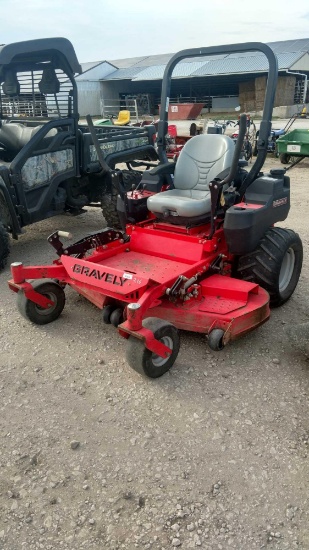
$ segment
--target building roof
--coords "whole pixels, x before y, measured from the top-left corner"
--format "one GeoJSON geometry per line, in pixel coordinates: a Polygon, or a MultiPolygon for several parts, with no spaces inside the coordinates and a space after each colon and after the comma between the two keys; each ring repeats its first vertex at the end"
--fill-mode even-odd
{"type": "MultiPolygon", "coordinates": [[[[175,68],[173,78],[201,77],[222,74],[236,74],[256,72],[266,72],[268,64],[266,58],[261,52],[248,52],[244,53],[224,54],[215,56],[191,58],[184,62],[180,62],[175,68]]],[[[107,61],[118,68],[103,79],[104,81],[128,79],[134,81],[162,79],[166,65],[174,54],[166,54],[107,61]]],[[[276,54],[278,58],[279,70],[287,70],[306,53],[309,52],[309,38],[302,39],[274,42],[268,44],[276,54]]]]}
{"type": "Polygon", "coordinates": [[[102,61],[89,62],[81,63],[82,71],[83,73],[105,62],[103,61],[105,60],[100,60],[102,61]]]}

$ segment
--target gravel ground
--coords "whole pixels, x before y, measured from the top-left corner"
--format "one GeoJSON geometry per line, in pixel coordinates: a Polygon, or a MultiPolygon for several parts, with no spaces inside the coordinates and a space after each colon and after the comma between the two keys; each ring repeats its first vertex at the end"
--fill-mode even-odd
{"type": "MultiPolygon", "coordinates": [[[[180,354],[171,372],[157,380],[144,379],[128,367],[125,360],[125,342],[113,327],[102,324],[99,310],[68,288],[66,309],[55,323],[42,327],[32,325],[20,316],[15,306],[15,296],[8,290],[9,267],[1,274],[0,331],[0,550],[65,550],[168,549],[176,547],[187,549],[199,547],[206,550],[309,549],[308,388],[309,372],[307,358],[291,347],[286,331],[288,326],[308,319],[308,187],[309,159],[291,171],[292,205],[289,220],[281,225],[299,231],[304,245],[304,266],[299,284],[291,300],[281,308],[273,310],[270,322],[216,354],[209,349],[203,336],[182,332],[180,354]]],[[[91,210],[81,218],[58,217],[31,226],[18,242],[13,242],[11,260],[33,264],[47,263],[54,258],[53,249],[47,245],[46,238],[55,229],[71,231],[76,238],[102,227],[101,213],[91,210]]],[[[279,161],[269,157],[266,166],[279,166],[279,161]]]]}

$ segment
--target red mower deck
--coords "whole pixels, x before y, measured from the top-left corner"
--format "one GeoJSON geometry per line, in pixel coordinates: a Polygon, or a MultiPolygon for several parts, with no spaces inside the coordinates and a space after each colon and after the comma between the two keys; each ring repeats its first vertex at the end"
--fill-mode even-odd
{"type": "Polygon", "coordinates": [[[143,326],[142,321],[148,317],[155,317],[169,322],[180,329],[208,334],[215,330],[222,331],[220,347],[264,323],[269,317],[269,296],[259,285],[230,278],[230,265],[226,257],[226,275],[213,274],[216,268],[211,266],[221,254],[223,259],[222,231],[209,241],[206,237],[209,227],[189,230],[179,226],[173,233],[161,224],[149,221],[138,226],[128,226],[129,242],[123,242],[122,235],[105,245],[96,247],[87,258],[78,258],[65,254],[52,265],[44,267],[39,266],[25,267],[20,264],[12,264],[13,279],[9,283],[11,290],[23,292],[24,296],[42,308],[49,308],[53,301],[36,291],[27,280],[40,279],[57,280],[63,285],[68,284],[102,310],[105,306],[122,309],[124,319],[118,326],[119,333],[124,337],[135,337],[143,341],[146,348],[160,356],[170,355],[170,349],[163,343],[155,339],[152,332],[143,326]],[[173,292],[176,281],[182,292],[173,292]]]}

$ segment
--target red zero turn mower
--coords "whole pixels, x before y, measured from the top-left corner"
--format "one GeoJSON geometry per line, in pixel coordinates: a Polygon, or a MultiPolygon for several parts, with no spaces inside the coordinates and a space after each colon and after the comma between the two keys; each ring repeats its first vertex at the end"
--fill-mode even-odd
{"type": "Polygon", "coordinates": [[[35,324],[46,324],[58,318],[65,304],[64,286],[69,285],[103,311],[103,321],[118,327],[119,334],[127,340],[127,359],[131,368],[154,379],[168,371],[176,359],[180,345],[178,328],[206,335],[211,349],[220,351],[229,342],[256,328],[269,318],[269,305],[279,306],[289,299],[297,285],[302,263],[302,242],[292,230],[274,227],[274,222],[286,220],[290,205],[290,182],[284,170],[273,170],[267,174],[260,173],[266,156],[277,77],[277,59],[269,46],[259,43],[243,44],[185,50],[175,55],[168,64],[163,78],[161,104],[167,106],[161,115],[158,132],[159,165],[155,169],[145,171],[140,184],[128,193],[124,189],[120,171],[113,171],[112,178],[118,192],[117,206],[123,229],[119,231],[109,228],[85,238],[65,248],[60,240],[61,231],[48,237],[59,257],[52,265],[25,267],[19,262],[11,265],[13,279],[8,284],[17,294],[17,304],[22,315],[35,324]],[[259,50],[268,58],[269,70],[263,117],[260,128],[257,159],[248,173],[243,167],[248,164],[239,158],[246,129],[246,115],[241,116],[239,136],[236,143],[226,135],[201,135],[193,137],[185,145],[176,164],[167,161],[166,152],[167,116],[172,72],[176,64],[184,58],[259,50]],[[168,184],[162,192],[162,176],[168,184]]]}

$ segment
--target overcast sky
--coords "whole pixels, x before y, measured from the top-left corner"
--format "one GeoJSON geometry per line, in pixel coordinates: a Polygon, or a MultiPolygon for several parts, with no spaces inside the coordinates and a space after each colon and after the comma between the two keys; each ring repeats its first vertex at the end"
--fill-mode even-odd
{"type": "Polygon", "coordinates": [[[80,62],[122,58],[176,52],[182,49],[250,41],[268,42],[309,37],[309,0],[299,0],[292,2],[280,0],[152,0],[0,0],[1,14],[1,43],[7,43],[38,38],[61,36],[68,38],[73,44],[80,62]]]}

